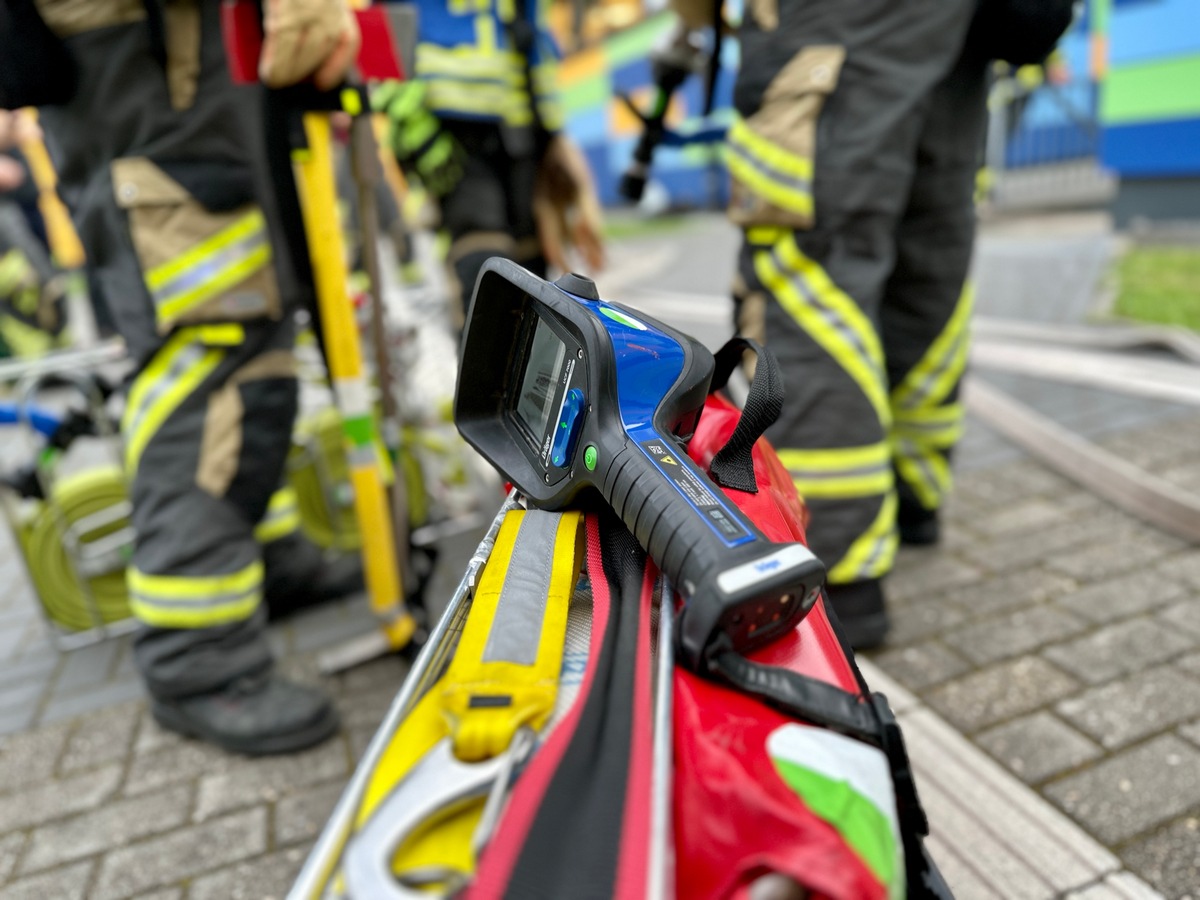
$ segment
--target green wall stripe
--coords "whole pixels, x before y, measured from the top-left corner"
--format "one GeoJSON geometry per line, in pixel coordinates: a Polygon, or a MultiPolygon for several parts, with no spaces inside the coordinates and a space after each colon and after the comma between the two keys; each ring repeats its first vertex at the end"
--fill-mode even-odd
{"type": "Polygon", "coordinates": [[[632,60],[646,58],[659,40],[661,36],[673,28],[676,21],[674,14],[660,13],[626,30],[613,35],[603,43],[604,51],[610,70],[632,60]]]}
{"type": "Polygon", "coordinates": [[[1200,113],[1200,54],[1132,66],[1111,68],[1101,90],[1101,121],[1105,124],[1122,124],[1136,122],[1193,118],[1200,113]]]}
{"type": "Polygon", "coordinates": [[[897,876],[898,847],[891,823],[882,811],[845,781],[832,779],[789,761],[772,757],[772,761],[783,779],[816,815],[833,825],[876,877],[886,886],[892,886],[897,876]]]}

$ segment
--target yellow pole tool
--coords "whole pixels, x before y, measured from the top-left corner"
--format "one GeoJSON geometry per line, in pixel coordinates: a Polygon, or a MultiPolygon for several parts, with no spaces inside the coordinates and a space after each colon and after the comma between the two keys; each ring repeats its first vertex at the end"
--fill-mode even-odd
{"type": "Polygon", "coordinates": [[[369,600],[390,648],[400,649],[410,642],[417,624],[405,605],[389,510],[370,391],[365,377],[358,332],[347,288],[348,271],[337,209],[330,116],[328,112],[308,112],[302,117],[307,147],[293,152],[293,163],[314,277],[321,326],[331,378],[341,416],[357,518],[362,538],[362,552],[369,600]]]}
{"type": "MultiPolygon", "coordinates": [[[[38,206],[45,224],[49,244],[56,264],[62,269],[73,270],[82,268],[85,261],[84,249],[65,206],[57,193],[57,175],[44,143],[40,137],[32,137],[22,141],[20,146],[38,190],[38,206]]],[[[24,109],[18,113],[36,120],[36,110],[24,109]]]]}

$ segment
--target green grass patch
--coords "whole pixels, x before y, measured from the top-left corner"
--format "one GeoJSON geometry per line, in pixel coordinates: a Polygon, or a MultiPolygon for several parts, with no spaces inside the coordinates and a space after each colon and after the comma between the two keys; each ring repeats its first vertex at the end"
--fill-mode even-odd
{"type": "Polygon", "coordinates": [[[652,237],[672,234],[686,227],[695,218],[684,214],[670,214],[650,216],[641,216],[631,213],[614,213],[610,211],[605,215],[604,232],[606,238],[616,240],[643,237],[652,237]]]}
{"type": "Polygon", "coordinates": [[[1131,248],[1117,264],[1117,296],[1114,311],[1117,315],[1144,322],[1177,325],[1200,331],[1200,247],[1174,247],[1145,246],[1131,248]]]}

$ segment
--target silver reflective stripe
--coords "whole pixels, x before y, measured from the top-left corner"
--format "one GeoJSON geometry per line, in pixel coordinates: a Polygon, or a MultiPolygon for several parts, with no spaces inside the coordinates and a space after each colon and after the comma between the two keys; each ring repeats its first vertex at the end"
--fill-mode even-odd
{"type": "Polygon", "coordinates": [[[554,562],[555,545],[561,514],[530,509],[523,515],[482,658],[482,662],[507,662],[531,666],[536,661],[554,562]]]}

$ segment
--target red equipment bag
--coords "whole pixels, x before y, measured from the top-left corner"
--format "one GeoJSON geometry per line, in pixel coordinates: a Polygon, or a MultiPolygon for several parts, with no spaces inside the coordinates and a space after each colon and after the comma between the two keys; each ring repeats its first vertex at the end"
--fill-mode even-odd
{"type": "MultiPolygon", "coordinates": [[[[763,875],[783,875],[794,895],[844,900],[952,897],[921,845],[927,831],[899,730],[883,696],[869,693],[821,600],[792,633],[744,658],[728,647],[709,658],[707,678],[675,667],[673,698],[674,775],[672,784],[676,896],[682,898],[748,898],[763,875]]],[[[651,630],[658,571],[614,514],[589,514],[587,578],[593,601],[591,645],[580,696],[516,782],[500,823],[465,894],[469,897],[634,898],[646,895],[649,874],[652,691],[651,630]]],[[[782,380],[774,356],[746,340],[736,338],[718,353],[714,389],[722,389],[747,350],[758,352],[758,366],[743,411],[716,394],[710,395],[688,452],[770,539],[803,541],[807,514],[785,469],[761,434],[782,408],[782,380]]]]}

